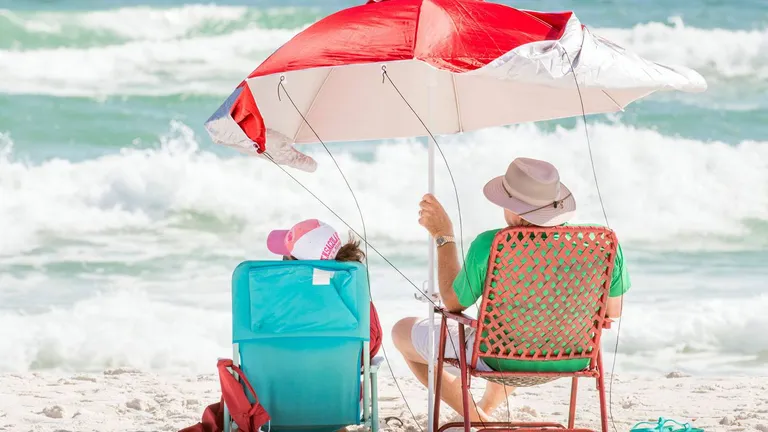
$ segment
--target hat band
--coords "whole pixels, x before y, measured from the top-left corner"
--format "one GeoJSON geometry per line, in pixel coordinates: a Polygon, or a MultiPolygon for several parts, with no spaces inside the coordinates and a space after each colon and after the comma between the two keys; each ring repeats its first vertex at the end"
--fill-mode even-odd
{"type": "Polygon", "coordinates": [[[573,195],[570,192],[568,195],[559,200],[556,200],[540,207],[533,209],[523,213],[518,214],[518,216],[522,216],[526,215],[542,210],[551,206],[555,209],[564,208],[564,201],[573,195]]]}
{"type": "MultiPolygon", "coordinates": [[[[541,206],[547,206],[552,205],[552,199],[539,199],[531,197],[520,192],[511,187],[504,175],[502,178],[502,184],[503,188],[507,194],[511,198],[515,198],[524,202],[527,204],[541,206]]],[[[556,197],[560,195],[560,184],[558,181],[555,196],[556,197]]]]}

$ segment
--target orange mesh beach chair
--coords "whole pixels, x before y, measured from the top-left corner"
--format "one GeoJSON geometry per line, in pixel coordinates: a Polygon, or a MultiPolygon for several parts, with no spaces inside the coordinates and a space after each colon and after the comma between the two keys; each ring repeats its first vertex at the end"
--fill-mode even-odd
{"type": "Polygon", "coordinates": [[[617,245],[615,234],[607,228],[597,227],[565,226],[552,228],[512,227],[500,231],[494,239],[478,319],[441,310],[442,320],[437,371],[434,425],[437,431],[463,426],[466,432],[475,427],[485,430],[538,430],[547,429],[564,430],[566,426],[556,423],[517,423],[503,422],[469,423],[469,409],[475,409],[469,393],[471,376],[511,386],[524,387],[542,384],[563,377],[572,377],[568,430],[574,430],[578,378],[592,378],[596,380],[599,394],[602,432],[608,432],[603,366],[600,345],[602,330],[609,327],[610,320],[605,317],[617,245]],[[463,397],[464,422],[439,425],[440,385],[445,362],[460,369],[463,397]],[[444,359],[448,319],[459,323],[460,360],[444,359]],[[471,359],[466,358],[465,327],[477,329],[471,359]],[[565,361],[566,371],[540,373],[542,362],[565,361]],[[475,369],[480,356],[495,372],[482,372],[475,369]]]}

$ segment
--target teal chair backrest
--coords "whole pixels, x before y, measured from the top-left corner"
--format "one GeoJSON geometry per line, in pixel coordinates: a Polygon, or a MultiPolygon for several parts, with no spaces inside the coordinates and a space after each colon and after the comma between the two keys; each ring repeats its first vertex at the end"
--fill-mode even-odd
{"type": "Polygon", "coordinates": [[[275,431],[282,430],[316,432],[334,431],[344,426],[360,423],[360,375],[363,349],[370,336],[369,320],[370,300],[366,271],[362,264],[331,261],[248,261],[239,265],[234,272],[232,285],[233,339],[241,366],[272,419],[270,427],[275,431]]]}

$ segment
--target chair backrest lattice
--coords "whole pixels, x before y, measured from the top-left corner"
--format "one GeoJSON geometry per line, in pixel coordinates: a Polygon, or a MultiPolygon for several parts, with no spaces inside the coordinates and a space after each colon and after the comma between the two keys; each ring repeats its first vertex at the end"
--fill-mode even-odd
{"type": "Polygon", "coordinates": [[[488,358],[541,361],[546,360],[591,359],[594,367],[598,352],[606,311],[617,246],[615,234],[609,229],[602,227],[565,226],[550,228],[526,227],[510,227],[499,232],[493,242],[478,323],[478,331],[474,349],[476,355],[488,358]]]}

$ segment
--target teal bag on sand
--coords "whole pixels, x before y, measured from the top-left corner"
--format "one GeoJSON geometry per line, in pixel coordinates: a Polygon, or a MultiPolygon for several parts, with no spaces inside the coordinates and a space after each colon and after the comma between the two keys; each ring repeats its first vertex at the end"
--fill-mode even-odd
{"type": "Polygon", "coordinates": [[[659,418],[658,422],[655,423],[651,422],[640,422],[634,425],[630,432],[703,432],[703,429],[693,427],[688,423],[682,423],[669,419],[659,418]]]}

